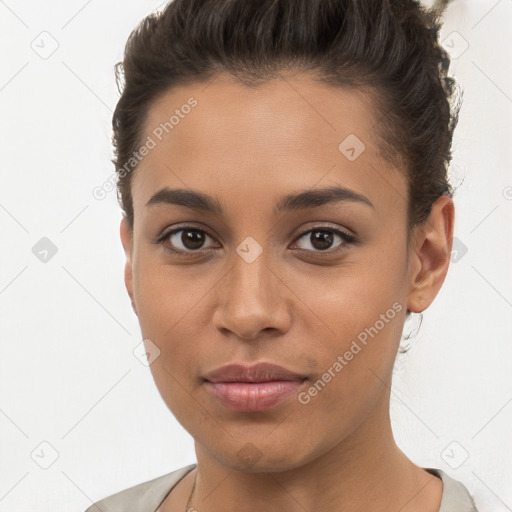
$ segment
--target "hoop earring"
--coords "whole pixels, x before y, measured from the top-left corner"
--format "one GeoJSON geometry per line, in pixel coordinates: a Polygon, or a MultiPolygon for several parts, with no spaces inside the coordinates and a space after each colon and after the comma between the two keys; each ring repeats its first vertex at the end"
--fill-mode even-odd
{"type": "Polygon", "coordinates": [[[404,327],[402,332],[401,341],[399,349],[399,353],[402,354],[406,353],[410,348],[412,344],[412,340],[417,336],[423,320],[423,313],[416,314],[408,310],[407,309],[406,318],[404,323],[404,327]],[[402,341],[406,343],[402,344],[402,341]]]}

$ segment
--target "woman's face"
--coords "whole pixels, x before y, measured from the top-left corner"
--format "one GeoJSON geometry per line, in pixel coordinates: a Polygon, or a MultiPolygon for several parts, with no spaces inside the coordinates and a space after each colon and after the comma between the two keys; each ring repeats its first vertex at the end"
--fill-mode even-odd
{"type": "Polygon", "coordinates": [[[304,76],[271,81],[253,89],[223,75],[211,82],[174,88],[151,105],[142,139],[147,149],[140,151],[142,159],[133,177],[134,230],[132,236],[124,220],[120,230],[127,255],[126,283],[140,322],[156,384],[171,412],[204,450],[226,467],[264,471],[298,467],[331,450],[351,434],[376,435],[387,419],[390,377],[417,268],[407,250],[407,189],[404,174],[379,156],[375,135],[378,130],[370,101],[364,93],[325,85],[304,76]],[[276,364],[299,376],[295,380],[273,384],[213,384],[205,379],[214,370],[232,363],[248,366],[261,362],[276,364]],[[171,192],[175,189],[210,197],[205,202],[171,192]],[[339,192],[323,193],[336,186],[339,192]]]}

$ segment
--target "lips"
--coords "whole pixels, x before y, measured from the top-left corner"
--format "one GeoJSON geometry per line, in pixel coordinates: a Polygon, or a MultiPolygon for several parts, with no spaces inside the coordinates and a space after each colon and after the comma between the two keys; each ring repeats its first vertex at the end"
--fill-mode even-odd
{"type": "Polygon", "coordinates": [[[206,374],[204,378],[211,382],[259,382],[282,381],[303,381],[306,377],[286,369],[280,366],[268,363],[259,363],[252,366],[246,366],[239,364],[232,364],[221,367],[206,374]]]}
{"type": "Polygon", "coordinates": [[[204,378],[204,384],[207,391],[223,405],[235,411],[253,412],[266,410],[281,404],[300,390],[307,378],[304,376],[273,364],[267,363],[259,363],[252,366],[246,366],[239,364],[233,364],[221,367],[206,374],[204,378]]]}

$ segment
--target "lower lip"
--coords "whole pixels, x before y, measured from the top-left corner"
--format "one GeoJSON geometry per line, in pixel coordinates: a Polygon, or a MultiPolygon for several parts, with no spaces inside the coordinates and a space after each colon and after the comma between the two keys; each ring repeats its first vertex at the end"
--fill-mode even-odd
{"type": "Polygon", "coordinates": [[[299,390],[305,381],[284,381],[275,381],[251,383],[237,382],[205,382],[206,387],[226,406],[237,411],[263,411],[274,407],[282,403],[299,390]]]}

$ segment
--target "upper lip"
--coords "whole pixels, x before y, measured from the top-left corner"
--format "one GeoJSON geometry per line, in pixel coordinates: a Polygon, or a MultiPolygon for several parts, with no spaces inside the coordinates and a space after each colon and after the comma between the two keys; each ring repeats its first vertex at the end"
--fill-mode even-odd
{"type": "Polygon", "coordinates": [[[274,364],[261,362],[250,366],[239,364],[231,364],[220,367],[206,374],[204,378],[208,381],[213,382],[265,382],[283,380],[291,381],[292,380],[304,380],[306,377],[274,364]]]}

